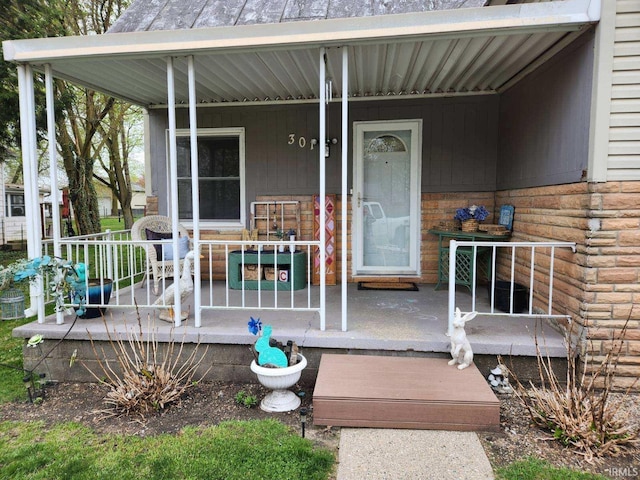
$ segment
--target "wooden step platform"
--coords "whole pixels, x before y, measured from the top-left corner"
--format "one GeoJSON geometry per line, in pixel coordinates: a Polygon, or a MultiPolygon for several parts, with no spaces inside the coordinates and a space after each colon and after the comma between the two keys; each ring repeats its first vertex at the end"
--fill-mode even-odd
{"type": "Polygon", "coordinates": [[[500,403],[483,376],[473,364],[463,371],[447,364],[447,358],[427,358],[322,354],[313,396],[313,416],[315,425],[387,428],[427,429],[469,431],[499,430],[500,403]]]}

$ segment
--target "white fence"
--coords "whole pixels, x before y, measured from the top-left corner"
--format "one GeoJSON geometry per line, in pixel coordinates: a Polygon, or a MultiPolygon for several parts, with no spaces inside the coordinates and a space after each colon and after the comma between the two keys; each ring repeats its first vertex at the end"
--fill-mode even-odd
{"type": "Polygon", "coordinates": [[[567,314],[561,314],[554,310],[554,290],[555,264],[558,249],[571,249],[575,254],[576,244],[572,242],[503,242],[461,241],[451,240],[449,247],[449,268],[448,279],[449,283],[448,316],[448,334],[452,334],[454,313],[456,305],[456,280],[458,276],[459,260],[458,249],[465,249],[465,255],[471,255],[471,265],[475,267],[470,270],[471,277],[471,311],[476,311],[480,314],[550,318],[568,318],[567,314]],[[477,295],[478,266],[483,259],[488,259],[490,308],[485,311],[478,308],[477,295]],[[508,289],[507,302],[502,305],[503,311],[496,310],[496,284],[498,275],[506,278],[501,281],[508,289]],[[517,294],[522,294],[521,286],[526,288],[526,307],[523,311],[515,305],[517,294]]]}
{"type": "MultiPolygon", "coordinates": [[[[200,313],[205,310],[258,309],[308,311],[320,311],[319,291],[311,289],[313,268],[313,254],[319,247],[319,241],[280,242],[276,241],[240,241],[200,240],[198,249],[204,261],[199,264],[201,282],[194,285],[194,317],[196,326],[200,326],[200,313]],[[285,247],[283,252],[273,253],[281,246],[285,247]]],[[[112,279],[112,290],[110,302],[102,298],[96,302],[88,300],[86,304],[87,308],[108,306],[127,308],[164,307],[169,308],[170,304],[153,305],[166,288],[173,283],[173,279],[162,277],[159,282],[159,297],[153,293],[153,282],[151,278],[145,279],[145,274],[151,277],[151,266],[145,252],[145,248],[152,248],[156,245],[171,245],[173,240],[132,241],[129,231],[107,232],[99,234],[61,239],[59,256],[77,263],[82,262],[88,266],[88,277],[102,285],[112,279]]],[[[43,248],[43,255],[54,256],[53,242],[46,241],[43,248]]],[[[49,279],[45,279],[45,303],[54,302],[47,287],[49,279]]],[[[180,325],[180,320],[176,318],[176,325],[180,325]]],[[[60,315],[58,321],[63,322],[60,315]]]]}

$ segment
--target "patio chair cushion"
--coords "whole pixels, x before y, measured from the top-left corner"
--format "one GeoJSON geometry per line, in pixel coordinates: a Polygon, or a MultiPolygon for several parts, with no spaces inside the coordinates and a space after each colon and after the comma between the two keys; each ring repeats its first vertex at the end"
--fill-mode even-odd
{"type": "MultiPolygon", "coordinates": [[[[164,261],[173,260],[174,257],[173,252],[173,245],[153,244],[156,251],[157,258],[160,260],[164,259],[164,261]]],[[[146,239],[149,240],[157,240],[172,239],[172,233],[168,232],[157,232],[149,229],[145,229],[146,239]]],[[[189,236],[181,236],[179,240],[179,259],[184,259],[189,250],[189,236]]]]}

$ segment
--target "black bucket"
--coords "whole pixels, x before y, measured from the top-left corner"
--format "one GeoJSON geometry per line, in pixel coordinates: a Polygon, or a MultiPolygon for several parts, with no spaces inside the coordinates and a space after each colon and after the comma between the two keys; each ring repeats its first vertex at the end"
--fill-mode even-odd
{"type": "MultiPolygon", "coordinates": [[[[510,313],[510,303],[511,281],[496,280],[494,290],[494,307],[499,310],[506,313],[510,313]]],[[[529,293],[528,288],[518,283],[514,283],[513,313],[520,313],[528,309],[529,293]]],[[[490,284],[489,287],[489,301],[491,301],[491,297],[490,284]]]]}

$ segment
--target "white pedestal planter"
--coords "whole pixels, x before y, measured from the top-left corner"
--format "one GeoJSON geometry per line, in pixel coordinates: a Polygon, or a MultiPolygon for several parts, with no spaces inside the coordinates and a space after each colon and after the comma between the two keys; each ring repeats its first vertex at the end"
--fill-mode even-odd
{"type": "Polygon", "coordinates": [[[307,363],[306,359],[302,354],[298,354],[298,363],[294,366],[282,368],[268,368],[260,366],[253,360],[250,367],[252,371],[256,374],[259,381],[264,387],[272,390],[262,401],[260,406],[263,411],[270,412],[286,412],[294,410],[299,407],[301,402],[300,398],[288,389],[297,383],[301,376],[302,370],[306,367],[307,363]]]}

